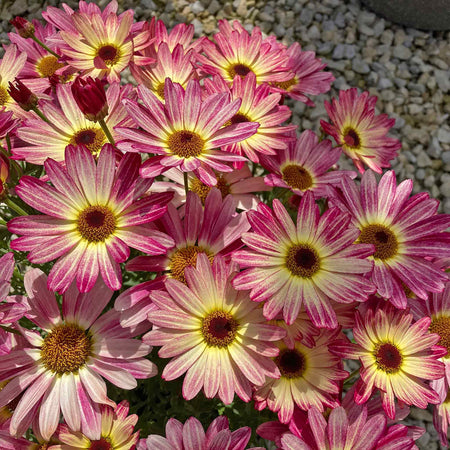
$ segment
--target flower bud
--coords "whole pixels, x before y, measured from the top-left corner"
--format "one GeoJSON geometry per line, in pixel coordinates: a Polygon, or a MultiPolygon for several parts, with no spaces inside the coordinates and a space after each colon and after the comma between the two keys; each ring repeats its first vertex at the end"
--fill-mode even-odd
{"type": "Polygon", "coordinates": [[[9,82],[9,87],[8,92],[13,99],[18,103],[20,107],[26,111],[29,111],[36,107],[38,102],[38,99],[36,95],[29,90],[19,79],[15,78],[14,85],[13,82],[9,82]]]}
{"type": "Polygon", "coordinates": [[[96,122],[105,118],[108,113],[108,106],[105,92],[102,81],[99,79],[93,79],[90,77],[83,79],[81,77],[77,77],[71,87],[72,93],[78,106],[88,120],[96,122]]]}
{"type": "Polygon", "coordinates": [[[0,201],[2,201],[7,195],[7,189],[6,182],[9,176],[9,162],[8,158],[4,155],[0,153],[0,201]]]}
{"type": "Polygon", "coordinates": [[[15,17],[14,19],[10,20],[10,24],[14,26],[15,27],[17,32],[21,37],[25,38],[29,38],[33,36],[34,34],[35,28],[33,24],[24,18],[20,17],[15,17]]]}

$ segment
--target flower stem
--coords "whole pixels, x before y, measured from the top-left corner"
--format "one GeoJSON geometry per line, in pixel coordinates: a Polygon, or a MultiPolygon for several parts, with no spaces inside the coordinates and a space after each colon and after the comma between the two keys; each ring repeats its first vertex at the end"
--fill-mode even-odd
{"type": "Polygon", "coordinates": [[[187,197],[187,195],[189,191],[188,177],[188,173],[187,172],[183,172],[184,180],[184,185],[186,197],[187,197]]]}
{"type": "Polygon", "coordinates": [[[11,198],[7,197],[4,201],[5,204],[20,215],[29,215],[29,213],[27,212],[14,202],[11,198]]]}
{"type": "Polygon", "coordinates": [[[360,368],[356,369],[344,380],[344,383],[347,383],[360,372],[360,368]]]}
{"type": "Polygon", "coordinates": [[[116,145],[113,137],[109,129],[106,124],[105,120],[104,119],[100,119],[98,122],[100,125],[104,133],[108,139],[111,144],[115,147],[116,145]]]}
{"type": "Polygon", "coordinates": [[[62,57],[53,51],[41,41],[33,34],[31,37],[32,41],[33,40],[44,49],[54,56],[58,58],[59,60],[62,57]]]}
{"type": "Polygon", "coordinates": [[[10,327],[2,325],[0,325],[0,328],[6,331],[7,332],[9,332],[15,334],[21,335],[20,331],[14,329],[10,327]]]}

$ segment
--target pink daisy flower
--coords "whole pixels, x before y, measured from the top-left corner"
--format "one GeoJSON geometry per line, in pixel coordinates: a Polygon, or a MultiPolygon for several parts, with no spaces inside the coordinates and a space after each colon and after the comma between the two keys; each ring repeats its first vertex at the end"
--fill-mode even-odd
{"type": "Polygon", "coordinates": [[[339,382],[348,376],[348,372],[341,369],[341,359],[331,354],[328,349],[328,345],[335,339],[337,333],[330,334],[322,331],[321,335],[315,339],[314,345],[310,347],[305,345],[298,341],[294,343],[294,348],[289,348],[282,342],[277,343],[281,353],[274,359],[282,376],[276,380],[267,378],[265,384],[257,389],[254,395],[256,409],[261,410],[267,407],[271,410],[278,413],[279,420],[283,423],[288,423],[292,418],[295,405],[306,411],[313,406],[322,412],[328,407],[333,408],[339,406],[337,396],[340,391],[339,382]]]}
{"type": "Polygon", "coordinates": [[[359,404],[365,403],[370,397],[375,387],[380,390],[384,410],[389,418],[395,419],[395,397],[406,404],[425,409],[429,403],[436,404],[440,402],[439,395],[423,381],[441,379],[444,375],[445,370],[443,362],[437,360],[446,354],[446,349],[436,345],[440,339],[439,335],[428,331],[431,321],[429,317],[424,317],[414,323],[412,315],[395,309],[391,306],[384,310],[380,308],[375,311],[368,309],[363,318],[358,311],[356,317],[356,324],[352,331],[356,344],[345,341],[335,342],[332,349],[333,353],[345,358],[358,359],[361,363],[360,378],[356,384],[355,395],[355,401],[359,404]]]}
{"type": "Polygon", "coordinates": [[[148,378],[156,375],[156,366],[145,358],[152,348],[133,337],[141,333],[140,329],[124,329],[120,326],[117,311],[111,310],[100,316],[102,311],[111,299],[112,291],[99,280],[89,294],[80,294],[73,284],[63,297],[61,313],[54,295],[47,289],[47,276],[38,269],[32,269],[25,274],[25,286],[28,296],[29,312],[25,315],[39,328],[35,331],[18,327],[28,342],[26,347],[14,349],[0,360],[0,381],[9,380],[8,384],[0,391],[0,407],[5,406],[17,397],[21,397],[13,413],[10,425],[10,434],[21,436],[33,420],[37,420],[43,439],[48,441],[57,428],[61,412],[67,424],[74,431],[81,431],[92,439],[100,439],[101,421],[100,404],[116,406],[107,396],[105,379],[123,389],[133,389],[137,386],[136,378],[148,378]]]}
{"type": "Polygon", "coordinates": [[[409,289],[421,299],[428,299],[428,292],[442,292],[449,276],[437,265],[432,262],[430,258],[449,256],[450,246],[450,235],[445,231],[450,224],[450,215],[437,214],[438,200],[430,199],[427,193],[419,193],[409,198],[413,185],[412,180],[405,180],[397,186],[394,171],[384,173],[377,186],[374,174],[370,169],[363,174],[360,189],[351,179],[343,178],[341,189],[333,189],[333,203],[351,215],[353,224],[361,231],[357,242],[375,245],[375,253],[370,258],[374,263],[371,279],[376,286],[379,295],[389,300],[398,308],[404,309],[407,305],[405,289],[409,289]]]}
{"type": "Polygon", "coordinates": [[[294,322],[303,304],[314,325],[320,328],[336,328],[338,324],[336,316],[329,299],[348,304],[353,301],[365,301],[370,293],[374,292],[375,288],[363,275],[371,271],[372,263],[365,258],[373,253],[373,245],[353,244],[359,233],[356,228],[350,226],[350,217],[336,208],[329,209],[320,218],[319,207],[315,204],[312,192],[306,192],[302,198],[298,211],[296,226],[283,205],[276,198],[273,202],[273,211],[261,202],[257,211],[248,211],[247,216],[253,231],[242,235],[242,241],[250,248],[236,251],[233,255],[233,260],[239,263],[245,270],[236,275],[232,285],[238,289],[251,289],[250,297],[257,302],[264,301],[264,315],[268,320],[274,319],[281,310],[288,325],[294,322]]]}
{"type": "MultiPolygon", "coordinates": [[[[257,86],[255,74],[249,73],[244,78],[234,77],[232,88],[228,87],[227,83],[223,78],[216,76],[213,80],[205,79],[205,88],[210,94],[223,92],[227,92],[233,100],[241,99],[242,103],[237,113],[229,120],[229,124],[254,122],[259,124],[256,133],[244,140],[221,147],[225,151],[246,156],[252,161],[258,163],[260,155],[275,155],[287,149],[288,142],[294,140],[291,132],[296,129],[296,125],[281,126],[281,124],[291,116],[291,111],[286,105],[279,106],[281,95],[277,94],[271,94],[268,85],[257,86]]],[[[236,167],[241,167],[244,163],[238,162],[236,167]]]]}
{"type": "Polygon", "coordinates": [[[204,450],[244,450],[251,436],[251,429],[248,427],[244,427],[232,432],[229,428],[228,418],[224,416],[220,416],[213,420],[205,433],[200,421],[193,417],[188,418],[184,424],[173,418],[169,419],[166,425],[166,437],[155,435],[149,435],[146,440],[142,439],[138,442],[137,450],[189,450],[193,449],[204,450]]]}
{"type": "Polygon", "coordinates": [[[215,256],[212,267],[206,255],[200,253],[197,258],[197,267],[186,267],[185,274],[187,285],[175,279],[166,279],[166,291],[152,291],[151,298],[160,310],[148,313],[148,320],[156,327],[143,337],[144,341],[152,345],[163,345],[157,354],[163,358],[173,358],[163,370],[162,379],[173,380],[186,373],[182,389],[183,397],[187,400],[194,398],[203,387],[206,398],[218,397],[226,404],[232,403],[235,392],[246,403],[251,399],[252,385],[260,385],[264,383],[266,375],[275,378],[280,376],[279,370],[271,359],[278,354],[278,350],[271,342],[284,337],[284,330],[266,323],[260,308],[248,298],[248,293],[235,291],[230,283],[236,269],[235,265],[227,265],[221,256],[215,256]]]}
{"type": "Polygon", "coordinates": [[[331,140],[325,139],[319,142],[317,135],[311,130],[306,130],[293,142],[289,142],[286,152],[280,152],[275,156],[263,156],[260,163],[271,173],[265,176],[265,181],[268,185],[290,189],[294,194],[302,195],[307,191],[311,191],[315,198],[327,197],[329,193],[328,185],[340,185],[341,179],[346,176],[353,178],[357,177],[354,171],[330,170],[337,163],[341,153],[340,148],[332,148],[331,140]]]}
{"type": "Polygon", "coordinates": [[[448,447],[448,430],[450,422],[450,390],[447,386],[447,390],[445,392],[444,399],[438,404],[434,407],[433,416],[433,424],[439,435],[440,442],[443,447],[448,447]]]}
{"type": "Polygon", "coordinates": [[[296,42],[289,46],[286,52],[288,59],[286,64],[287,68],[291,73],[292,78],[285,81],[275,82],[270,83],[272,91],[281,93],[289,97],[302,102],[314,108],[315,104],[304,94],[315,95],[328,92],[335,78],[331,73],[323,71],[326,66],[315,54],[313,51],[302,51],[300,45],[296,42]]]}
{"type": "Polygon", "coordinates": [[[149,223],[164,214],[167,202],[173,197],[171,193],[153,194],[140,199],[151,183],[140,179],[138,173],[141,161],[139,155],[126,154],[117,168],[113,147],[107,144],[101,152],[97,164],[91,153],[84,147],[69,147],[66,151],[66,169],[59,163],[49,158],[45,163],[46,172],[53,186],[29,176],[22,177],[15,191],[23,200],[44,215],[20,216],[7,223],[10,232],[23,235],[11,242],[11,248],[30,252],[27,259],[38,264],[57,259],[49,274],[49,289],[64,293],[75,278],[80,292],[88,292],[93,286],[99,273],[111,289],[116,290],[121,287],[121,272],[119,264],[128,258],[130,246],[150,254],[162,254],[173,245],[172,238],[151,228],[149,223]]]}
{"type": "Polygon", "coordinates": [[[57,430],[57,437],[61,444],[48,446],[48,450],[75,450],[84,449],[107,450],[133,450],[139,438],[139,431],[132,433],[139,417],[135,414],[129,415],[129,406],[128,402],[124,400],[119,403],[115,408],[105,405],[101,405],[101,428],[97,432],[96,438],[90,438],[78,431],[73,431],[66,425],[60,425],[57,430]]]}
{"type": "Polygon", "coordinates": [[[386,137],[386,134],[395,123],[395,119],[389,119],[387,114],[375,115],[375,104],[377,100],[377,96],[369,96],[369,92],[364,92],[359,96],[355,87],[348,90],[339,92],[339,101],[332,99],[332,103],[324,102],[325,108],[333,124],[320,120],[321,126],[326,133],[332,136],[345,153],[351,158],[360,172],[364,173],[364,164],[377,173],[382,173],[382,168],[390,166],[390,161],[397,156],[397,151],[401,146],[401,142],[394,138],[386,137]]]}
{"type": "Polygon", "coordinates": [[[144,107],[133,100],[123,100],[130,115],[144,131],[121,127],[117,129],[123,138],[132,140],[128,143],[122,142],[118,147],[125,151],[156,153],[159,156],[148,159],[140,170],[143,177],[155,177],[171,167],[178,167],[184,172],[193,171],[199,179],[209,185],[214,185],[218,182],[212,169],[229,173],[233,169],[224,163],[245,160],[243,157],[215,149],[244,139],[254,134],[258,127],[257,123],[240,123],[223,127],[237,112],[241,103],[240,99],[230,101],[226,93],[211,95],[202,100],[200,83],[196,80],[189,81],[186,90],[167,79],[165,85],[164,104],[149,90],[141,85],[137,88],[144,107]]]}

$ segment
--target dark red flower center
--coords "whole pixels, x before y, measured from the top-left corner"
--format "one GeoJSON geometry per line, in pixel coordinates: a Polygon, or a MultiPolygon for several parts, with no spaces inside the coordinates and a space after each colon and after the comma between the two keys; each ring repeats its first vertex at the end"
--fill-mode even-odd
{"type": "Polygon", "coordinates": [[[96,155],[101,149],[103,145],[106,141],[106,137],[101,129],[91,128],[85,128],[76,132],[72,137],[69,144],[76,145],[85,145],[93,155],[96,155]]]}
{"type": "Polygon", "coordinates": [[[89,449],[94,450],[110,450],[113,448],[110,442],[107,438],[103,438],[103,437],[99,440],[91,441],[91,445],[90,445],[89,449]]]}
{"type": "Polygon", "coordinates": [[[403,360],[402,356],[398,348],[394,345],[390,343],[378,343],[375,348],[374,353],[375,358],[378,369],[379,369],[389,374],[395,373],[399,371],[403,360]]]}
{"type": "Polygon", "coordinates": [[[233,78],[237,75],[243,78],[249,73],[252,71],[249,67],[243,64],[239,63],[234,65],[232,65],[228,70],[229,77],[233,79],[233,78]]]}
{"type": "Polygon", "coordinates": [[[182,158],[188,158],[200,156],[203,150],[205,142],[197,133],[190,131],[184,130],[180,130],[175,132],[171,134],[167,142],[169,149],[173,154],[182,158]]]}
{"type": "Polygon", "coordinates": [[[359,243],[373,244],[376,250],[373,257],[383,260],[389,259],[395,256],[398,252],[398,243],[395,234],[390,229],[383,225],[377,224],[371,224],[362,228],[359,238],[359,243]]]}
{"type": "Polygon", "coordinates": [[[311,278],[320,268],[320,259],[316,251],[310,246],[306,244],[294,244],[289,250],[286,259],[286,266],[292,274],[304,278],[311,278]]]}
{"type": "Polygon", "coordinates": [[[238,324],[231,314],[224,311],[214,311],[205,317],[202,322],[202,332],[204,339],[208,346],[223,348],[228,346],[235,340],[238,324]]]}
{"type": "Polygon", "coordinates": [[[104,62],[107,66],[111,66],[115,64],[119,58],[119,54],[118,50],[115,46],[111,45],[104,45],[98,49],[97,54],[104,62]]]}
{"type": "Polygon", "coordinates": [[[450,349],[450,316],[442,316],[433,319],[429,329],[430,333],[437,333],[441,338],[437,344],[446,348],[447,352],[446,359],[449,355],[450,349]]]}
{"type": "Polygon", "coordinates": [[[285,349],[280,351],[280,354],[275,358],[275,362],[277,365],[283,377],[288,378],[298,378],[302,376],[306,368],[306,361],[304,355],[296,349],[285,349]]]}
{"type": "Polygon", "coordinates": [[[295,189],[298,189],[303,191],[308,189],[313,185],[313,180],[309,172],[301,166],[295,164],[291,164],[286,166],[282,169],[282,178],[285,183],[289,186],[295,189]]]}
{"type": "Polygon", "coordinates": [[[344,134],[343,138],[345,143],[348,147],[354,148],[356,149],[360,147],[361,143],[360,138],[356,131],[353,129],[348,129],[344,134]]]}
{"type": "Polygon", "coordinates": [[[116,219],[112,211],[107,206],[95,205],[88,207],[81,212],[78,219],[78,230],[83,238],[90,242],[103,242],[115,231],[116,225],[116,219]]]}

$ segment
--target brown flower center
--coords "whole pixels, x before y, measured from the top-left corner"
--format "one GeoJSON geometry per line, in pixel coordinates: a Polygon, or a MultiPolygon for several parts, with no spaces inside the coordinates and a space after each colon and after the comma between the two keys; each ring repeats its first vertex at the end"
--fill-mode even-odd
{"type": "Polygon", "coordinates": [[[345,130],[343,134],[343,139],[345,143],[345,145],[353,149],[359,149],[361,142],[360,138],[358,134],[354,129],[350,128],[346,130],[345,130]]]}
{"type": "Polygon", "coordinates": [[[306,368],[306,361],[304,355],[296,349],[285,349],[280,351],[279,355],[274,360],[278,367],[280,371],[282,376],[286,378],[300,378],[303,374],[306,368]]]}
{"type": "Polygon", "coordinates": [[[225,122],[224,126],[229,126],[229,125],[241,123],[252,122],[252,121],[249,117],[244,114],[240,113],[238,113],[234,115],[229,121],[225,122]]]}
{"type": "Polygon", "coordinates": [[[450,347],[450,316],[444,316],[437,318],[433,319],[429,328],[430,333],[437,333],[441,338],[437,344],[446,348],[447,350],[447,355],[445,355],[445,359],[449,357],[450,347]]]}
{"type": "Polygon", "coordinates": [[[90,242],[103,242],[116,230],[116,219],[112,211],[107,206],[95,205],[94,206],[90,206],[83,210],[79,215],[77,229],[83,238],[90,242]]]}
{"type": "Polygon", "coordinates": [[[42,78],[49,77],[53,76],[57,70],[64,66],[66,64],[58,62],[58,58],[52,55],[47,55],[40,59],[36,65],[36,69],[42,78]]]}
{"type": "Polygon", "coordinates": [[[381,370],[389,374],[393,374],[399,371],[402,364],[403,358],[398,348],[394,345],[390,343],[377,343],[374,350],[373,354],[376,360],[376,364],[379,370],[381,370]]]}
{"type": "Polygon", "coordinates": [[[237,75],[243,78],[250,72],[252,72],[252,70],[247,66],[243,64],[237,63],[239,64],[232,65],[228,70],[229,77],[233,79],[236,75],[237,75]]]}
{"type": "Polygon", "coordinates": [[[63,324],[55,327],[45,338],[42,346],[41,353],[42,362],[47,369],[58,374],[63,374],[73,372],[77,372],[86,362],[91,352],[92,348],[91,338],[87,335],[85,331],[76,325],[72,324],[63,324]]]}
{"type": "Polygon", "coordinates": [[[293,275],[304,278],[311,278],[320,268],[320,259],[315,249],[307,244],[294,244],[289,250],[286,259],[286,266],[293,275]]]}
{"type": "Polygon", "coordinates": [[[2,106],[6,104],[10,96],[9,95],[6,88],[0,85],[0,106],[2,106]]]}
{"type": "Polygon", "coordinates": [[[91,450],[109,450],[113,449],[113,447],[109,439],[103,437],[99,440],[91,441],[91,444],[89,448],[91,450]]]}
{"type": "Polygon", "coordinates": [[[104,133],[101,129],[91,128],[86,128],[78,131],[73,135],[70,141],[70,144],[75,145],[85,145],[93,155],[97,155],[102,148],[103,144],[107,141],[106,137],[104,133]]]}
{"type": "MultiPolygon", "coordinates": [[[[207,186],[198,179],[194,178],[190,183],[190,190],[196,193],[200,198],[203,204],[204,204],[207,196],[212,188],[211,186],[207,186]]],[[[217,175],[217,183],[214,187],[220,190],[221,194],[223,199],[226,195],[230,194],[230,185],[227,183],[222,175],[217,175]]]]}
{"type": "Polygon", "coordinates": [[[277,82],[273,82],[273,85],[281,89],[288,91],[290,87],[298,84],[299,83],[298,79],[295,76],[290,79],[285,81],[277,82]]]}
{"type": "Polygon", "coordinates": [[[238,322],[234,319],[232,315],[224,311],[214,311],[203,318],[201,331],[207,345],[213,347],[224,348],[232,344],[235,338],[238,326],[238,322]]]}
{"type": "Polygon", "coordinates": [[[97,51],[97,56],[99,56],[104,62],[106,66],[111,66],[115,65],[118,61],[120,57],[120,53],[118,48],[112,45],[108,44],[101,46],[97,51]]]}
{"type": "Polygon", "coordinates": [[[168,139],[167,144],[171,153],[181,158],[185,158],[198,157],[203,151],[205,142],[198,134],[191,131],[184,130],[180,130],[173,133],[168,139]]]}
{"type": "Polygon", "coordinates": [[[374,245],[376,250],[373,257],[383,260],[389,259],[395,256],[398,252],[398,243],[395,235],[387,226],[376,224],[372,224],[362,228],[358,241],[361,243],[372,244],[374,245]]]}
{"type": "Polygon", "coordinates": [[[193,245],[185,248],[181,248],[176,251],[170,258],[170,264],[169,268],[171,272],[171,276],[176,279],[186,284],[185,273],[185,268],[189,266],[196,267],[197,257],[198,253],[205,253],[208,257],[211,263],[213,262],[213,256],[201,247],[193,245]]]}
{"type": "Polygon", "coordinates": [[[165,88],[165,82],[162,82],[158,84],[155,90],[156,94],[162,99],[164,100],[165,98],[164,90],[165,88]]]}
{"type": "Polygon", "coordinates": [[[313,185],[313,180],[309,172],[301,166],[294,164],[290,164],[282,169],[282,178],[285,183],[294,189],[298,189],[303,191],[308,189],[313,185]]]}

